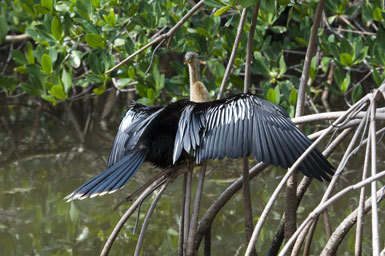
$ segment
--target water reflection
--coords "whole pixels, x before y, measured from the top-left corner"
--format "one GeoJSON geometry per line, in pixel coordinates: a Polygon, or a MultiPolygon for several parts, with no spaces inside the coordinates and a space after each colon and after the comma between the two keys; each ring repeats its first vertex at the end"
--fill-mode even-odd
{"type": "MultiPolygon", "coordinates": [[[[69,147],[65,143],[62,151],[59,146],[46,151],[26,156],[20,155],[17,161],[10,162],[0,168],[0,184],[1,188],[0,199],[0,247],[4,255],[98,255],[110,233],[129,205],[124,205],[114,212],[113,207],[158,170],[150,165],[144,165],[131,182],[123,189],[111,195],[68,203],[63,200],[64,196],[105,168],[109,148],[109,144],[94,137],[94,147],[82,148],[74,143],[69,147]]],[[[147,233],[144,245],[143,255],[175,255],[177,250],[179,214],[182,180],[180,176],[167,189],[152,217],[147,233]]],[[[241,255],[244,251],[244,233],[242,196],[239,192],[224,208],[214,222],[212,230],[212,252],[220,251],[222,255],[241,255]]],[[[241,161],[210,161],[202,202],[202,213],[232,181],[240,176],[241,161]]],[[[253,209],[254,217],[261,212],[268,199],[284,173],[281,169],[270,169],[252,181],[253,209]]],[[[136,218],[132,216],[121,232],[112,248],[110,255],[129,255],[133,253],[136,243],[138,234],[132,234],[136,218]]],[[[263,229],[258,246],[263,251],[267,251],[269,244],[263,241],[270,241],[283,211],[284,196],[282,193],[265,229],[263,229]]],[[[325,183],[314,182],[299,209],[299,218],[303,219],[319,201],[325,188],[325,183]]],[[[330,212],[332,223],[337,225],[347,213],[356,207],[357,201],[353,200],[340,200],[337,207],[333,205],[330,212]]],[[[349,171],[343,180],[348,184],[360,178],[354,169],[359,167],[353,163],[348,166],[349,171]]],[[[320,227],[315,234],[314,252],[324,245],[323,231],[320,227]]],[[[351,254],[354,236],[350,234],[339,251],[351,254]]],[[[142,208],[140,226],[151,201],[147,199],[142,208]]],[[[384,161],[379,154],[379,165],[384,169],[384,161]]],[[[341,147],[335,154],[338,158],[345,148],[341,147]]],[[[380,207],[380,216],[385,216],[383,203],[380,207]]],[[[357,198],[357,192],[352,192],[347,198],[357,198]]],[[[362,156],[356,156],[355,161],[362,163],[362,156]]],[[[370,250],[370,243],[364,243],[364,249],[370,250]]],[[[384,234],[384,220],[382,219],[381,226],[382,234],[384,234]]],[[[61,133],[61,137],[68,143],[68,138],[61,133]]],[[[370,237],[369,229],[365,229],[366,235],[370,237]]],[[[370,216],[366,216],[366,222],[370,223],[370,216]]],[[[347,185],[341,182],[339,189],[347,185]]]]}

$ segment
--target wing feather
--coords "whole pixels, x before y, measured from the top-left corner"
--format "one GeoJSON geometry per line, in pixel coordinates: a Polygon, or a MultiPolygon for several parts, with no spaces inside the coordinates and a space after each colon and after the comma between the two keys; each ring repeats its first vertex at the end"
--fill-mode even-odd
{"type": "MultiPolygon", "coordinates": [[[[256,160],[269,164],[278,165],[286,168],[292,165],[299,156],[311,145],[311,141],[291,122],[287,113],[281,108],[271,103],[249,94],[241,94],[228,99],[202,103],[189,102],[183,111],[180,119],[174,147],[174,162],[178,159],[183,149],[188,152],[192,149],[198,163],[206,159],[220,159],[225,157],[236,158],[252,154],[256,160]]],[[[333,174],[333,168],[318,150],[313,150],[300,165],[299,170],[306,175],[320,180],[329,179],[329,174],[333,174]]]]}

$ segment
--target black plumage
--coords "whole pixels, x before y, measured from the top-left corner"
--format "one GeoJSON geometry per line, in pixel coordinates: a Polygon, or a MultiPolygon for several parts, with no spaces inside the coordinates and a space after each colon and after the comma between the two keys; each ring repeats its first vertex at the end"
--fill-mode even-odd
{"type": "MultiPolygon", "coordinates": [[[[164,168],[184,162],[187,154],[195,158],[196,163],[209,159],[237,158],[252,155],[257,161],[285,168],[289,168],[312,143],[291,121],[287,113],[281,108],[267,101],[250,94],[240,94],[227,99],[199,103],[186,100],[181,100],[162,107],[152,107],[134,102],[127,111],[121,123],[110,153],[107,169],[77,189],[66,197],[69,200],[86,198],[113,192],[124,186],[138,170],[145,160],[157,166],[164,168]]],[[[333,167],[318,150],[314,149],[301,164],[298,169],[307,176],[321,180],[330,180],[329,175],[333,175],[333,167]]]]}

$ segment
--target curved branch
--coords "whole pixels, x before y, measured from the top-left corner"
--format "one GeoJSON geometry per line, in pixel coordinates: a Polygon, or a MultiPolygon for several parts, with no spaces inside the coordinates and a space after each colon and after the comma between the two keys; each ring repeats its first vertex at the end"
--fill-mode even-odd
{"type": "Polygon", "coordinates": [[[241,37],[247,13],[247,8],[243,8],[242,14],[239,23],[236,36],[234,42],[232,50],[228,64],[223,78],[217,98],[217,99],[221,99],[223,95],[227,81],[228,78],[230,74],[235,58],[241,37]]]}
{"type": "Polygon", "coordinates": [[[161,35],[157,37],[152,41],[147,44],[129,56],[110,69],[105,72],[106,74],[110,73],[118,68],[130,60],[134,57],[148,48],[153,45],[161,41],[171,37],[176,31],[179,28],[203,5],[204,1],[205,0],[201,0],[178,22],[166,33],[161,35]]]}

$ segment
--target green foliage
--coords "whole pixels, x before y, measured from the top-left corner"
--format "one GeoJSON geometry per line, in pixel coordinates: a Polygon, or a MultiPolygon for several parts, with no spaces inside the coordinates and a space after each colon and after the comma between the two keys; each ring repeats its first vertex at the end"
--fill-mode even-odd
{"type": "MultiPolygon", "coordinates": [[[[122,89],[133,84],[141,97],[140,102],[156,104],[188,95],[188,73],[182,63],[182,55],[187,51],[197,51],[205,64],[201,66],[201,77],[213,96],[218,92],[233,44],[242,8],[253,6],[258,1],[252,0],[230,1],[212,0],[205,3],[206,12],[199,11],[184,23],[169,40],[154,52],[152,47],[139,54],[112,73],[106,74],[109,69],[151,41],[153,35],[165,32],[177,23],[192,7],[186,2],[172,1],[104,1],[96,0],[74,1],[17,1],[5,0],[0,5],[0,44],[6,35],[25,34],[30,37],[26,44],[11,51],[15,75],[10,84],[0,83],[0,89],[8,95],[23,92],[38,96],[55,104],[82,92],[83,88],[92,87],[89,91],[101,95],[112,86],[112,78],[116,79],[118,88],[122,89]],[[172,59],[166,62],[160,61],[166,58],[172,59]]],[[[385,64],[385,34],[382,3],[377,0],[357,6],[346,0],[329,1],[325,5],[325,13],[329,24],[318,31],[319,58],[312,58],[309,75],[314,98],[319,95],[319,90],[327,86],[336,95],[348,94],[353,102],[375,84],[380,85],[385,78],[383,71],[385,64]],[[347,22],[345,16],[361,14],[359,21],[365,31],[357,30],[357,25],[347,22]],[[335,65],[334,79],[326,83],[331,65],[335,65]],[[363,73],[368,74],[362,82],[363,73]],[[340,23],[343,29],[339,31],[340,23]]],[[[281,105],[290,112],[295,105],[295,98],[302,72],[303,56],[296,53],[305,53],[315,12],[316,2],[281,0],[277,1],[261,1],[254,38],[252,68],[252,87],[261,88],[264,98],[281,105]]],[[[243,78],[246,48],[251,16],[250,8],[227,89],[233,93],[243,92],[243,78]]],[[[13,76],[3,73],[2,79],[13,76]]]]}

